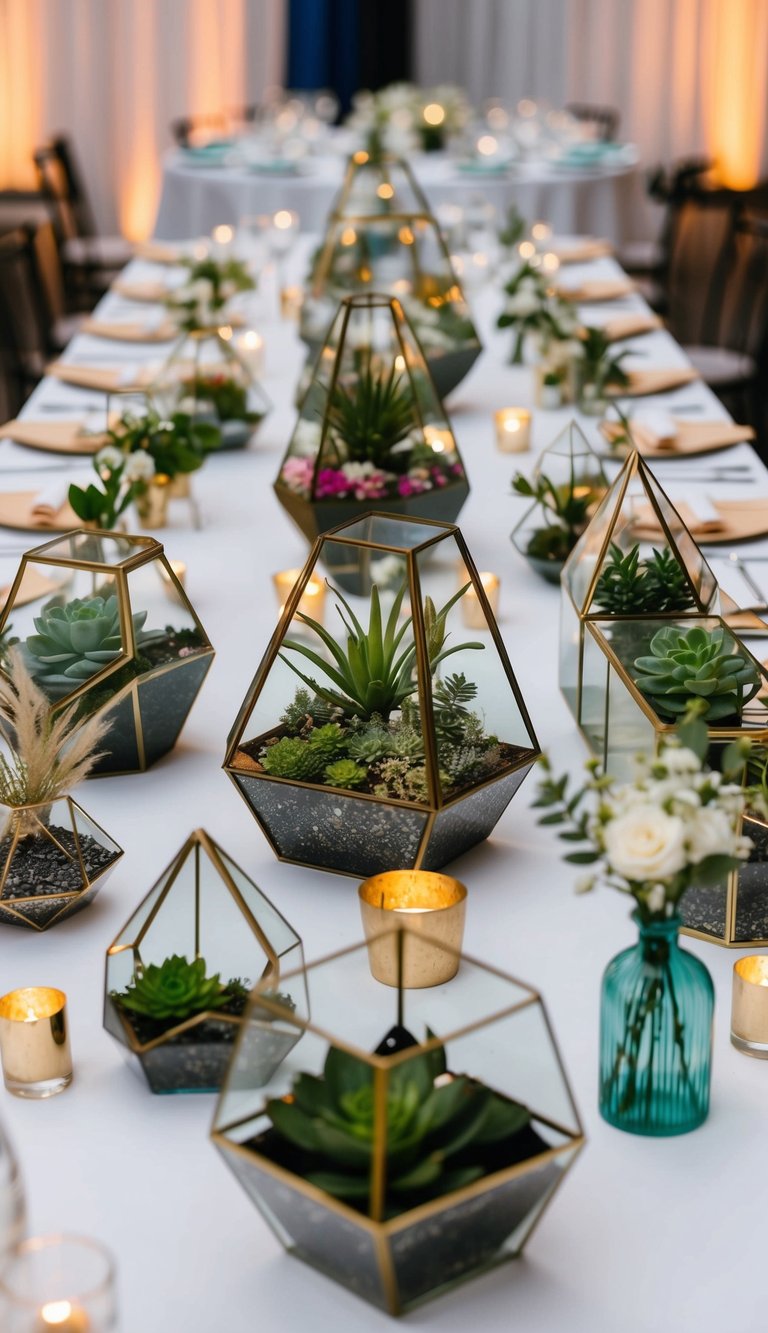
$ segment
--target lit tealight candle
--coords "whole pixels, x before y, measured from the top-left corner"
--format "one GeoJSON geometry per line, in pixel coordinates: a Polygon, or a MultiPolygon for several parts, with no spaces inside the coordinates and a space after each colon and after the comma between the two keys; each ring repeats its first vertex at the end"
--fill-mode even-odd
{"type": "Polygon", "coordinates": [[[476,145],[477,153],[484,157],[492,157],[498,152],[498,140],[492,135],[487,134],[479,137],[476,145]]]}
{"type": "MultiPolygon", "coordinates": [[[[474,585],[470,583],[461,599],[461,607],[463,622],[466,627],[476,629],[488,629],[488,623],[487,616],[474,585]]],[[[478,573],[479,578],[494,617],[498,615],[500,584],[500,578],[494,573],[486,571],[478,573]]]]}
{"type": "Polygon", "coordinates": [[[422,113],[425,123],[431,127],[438,127],[444,123],[446,114],[444,107],[438,103],[429,103],[424,108],[422,113]]]}
{"type": "Polygon", "coordinates": [[[258,379],[263,375],[264,367],[264,339],[257,331],[249,329],[233,339],[232,345],[239,359],[254,378],[258,379]]]}
{"type": "Polygon", "coordinates": [[[445,875],[425,871],[397,870],[376,875],[364,881],[358,891],[363,924],[368,946],[369,965],[374,978],[384,984],[412,989],[441,985],[457,973],[465,923],[467,890],[461,882],[445,875]],[[401,951],[398,927],[404,927],[401,951]]]}
{"type": "Polygon", "coordinates": [[[539,244],[549,241],[552,235],[552,227],[548,223],[541,221],[537,221],[531,228],[531,235],[534,241],[539,244]]]}
{"type": "Polygon", "coordinates": [[[67,1300],[59,1300],[48,1302],[42,1306],[37,1327],[37,1333],[49,1333],[53,1330],[59,1333],[87,1333],[91,1328],[91,1322],[86,1312],[80,1307],[73,1304],[67,1300]]]}
{"type": "Polygon", "coordinates": [[[235,233],[233,227],[228,225],[219,225],[214,228],[211,234],[212,242],[211,252],[213,257],[220,259],[226,258],[232,247],[235,233]]]}
{"type": "Polygon", "coordinates": [[[526,452],[530,447],[531,412],[527,409],[510,407],[497,410],[494,415],[497,448],[503,452],[526,452]]]}
{"type": "MultiPolygon", "coordinates": [[[[321,623],[323,619],[326,588],[324,583],[318,578],[310,577],[298,604],[297,611],[309,616],[321,623]]],[[[281,571],[273,575],[273,581],[279,605],[280,616],[303,570],[297,568],[281,571]]]]}
{"type": "Polygon", "coordinates": [[[66,995],[56,988],[36,987],[12,991],[0,999],[0,1054],[6,1088],[17,1096],[29,1098],[45,1098],[63,1091],[72,1080],[72,1067],[66,1015],[66,995]]]}
{"type": "Polygon", "coordinates": [[[751,955],[735,961],[733,972],[731,1028],[731,1042],[740,1051],[758,1058],[768,1059],[768,955],[751,955]]]}
{"type": "Polygon", "coordinates": [[[280,315],[285,320],[299,321],[304,297],[303,289],[296,285],[290,285],[282,288],[280,294],[280,315]]]}

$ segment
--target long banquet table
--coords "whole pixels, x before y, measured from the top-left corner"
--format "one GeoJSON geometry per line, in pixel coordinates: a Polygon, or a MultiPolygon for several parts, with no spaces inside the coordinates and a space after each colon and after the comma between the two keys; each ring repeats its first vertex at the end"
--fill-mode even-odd
{"type": "MultiPolygon", "coordinates": [[[[220,770],[226,735],[277,619],[270,573],[303,562],[304,546],[270,490],[294,417],[292,395],[302,356],[294,325],[277,323],[268,283],[261,295],[267,367],[265,382],[275,407],[248,451],[211,459],[195,480],[205,525],[195,531],[180,504],[162,538],[169,556],[187,561],[189,592],[218,654],[177,749],[146,774],[89,782],[80,797],[85,807],[126,849],[125,857],[91,909],[43,935],[5,929],[0,936],[0,979],[3,991],[34,984],[56,985],[67,991],[76,1075],[70,1091],[45,1103],[0,1096],[0,1116],[10,1129],[23,1167],[33,1233],[62,1230],[100,1237],[116,1256],[123,1333],[246,1333],[256,1330],[385,1330],[389,1319],[284,1253],[206,1138],[215,1105],[212,1096],[153,1097],[101,1026],[105,947],[194,826],[205,826],[299,928],[309,960],[361,938],[354,880],[277,863],[248,811],[220,770]]],[[[466,951],[534,984],[544,994],[587,1133],[587,1146],[533,1235],[525,1257],[408,1316],[408,1328],[463,1333],[467,1325],[500,1333],[748,1333],[764,1326],[760,1277],[768,1232],[762,1177],[768,1155],[768,1066],[738,1054],[729,1044],[731,951],[687,940],[713,973],[717,994],[712,1109],[706,1125],[688,1137],[653,1140],[621,1134],[600,1121],[596,1107],[599,984],[604,965],[635,936],[624,900],[605,890],[580,899],[552,833],[537,826],[531,809],[535,776],[517,794],[491,838],[452,866],[470,888],[466,951]]],[[[576,771],[586,754],[557,688],[558,591],[538,580],[509,544],[508,535],[524,502],[509,497],[509,482],[518,460],[495,450],[490,412],[496,407],[532,402],[531,371],[506,365],[507,338],[489,331],[499,298],[487,290],[476,306],[487,349],[449,404],[473,488],[460,522],[479,568],[498,571],[502,577],[501,629],[541,743],[560,767],[576,771]]],[[[0,448],[0,469],[6,490],[48,484],[56,461],[5,442],[0,448]]],[[[81,335],[65,354],[72,361],[124,362],[158,357],[156,348],[131,349],[81,335]]],[[[99,404],[100,398],[46,378],[24,409],[29,418],[54,403],[99,404]]],[[[684,354],[664,331],[635,342],[638,366],[684,364],[684,354]]],[[[672,498],[708,493],[706,487],[685,480],[702,472],[700,459],[665,464],[663,474],[672,498]]],[[[571,413],[536,411],[533,452],[518,459],[526,472],[571,413]]],[[[750,491],[768,497],[768,474],[746,444],[726,456],[749,469],[750,491]]],[[[713,416],[724,412],[701,382],[669,396],[670,403],[700,404],[713,416]]],[[[1,533],[0,583],[10,580],[24,539],[1,533]]],[[[590,265],[584,276],[613,276],[617,266],[607,258],[590,265]]],[[[157,270],[135,260],[133,276],[157,277],[157,270]]],[[[745,481],[722,489],[727,496],[743,494],[745,481]]],[[[103,313],[124,308],[109,294],[103,313]]],[[[634,296],[621,309],[640,308],[634,296]]]]}
{"type": "MultiPolygon", "coordinates": [[[[501,217],[513,203],[529,218],[546,217],[558,232],[588,232],[617,241],[622,233],[623,186],[636,167],[636,157],[629,144],[608,162],[572,168],[544,161],[514,163],[501,172],[462,172],[445,153],[415,154],[410,160],[433,210],[443,204],[461,204],[479,196],[493,204],[501,217]]],[[[203,162],[179,149],[168,151],[163,160],[162,192],[154,231],[162,239],[190,239],[207,234],[219,223],[235,224],[244,216],[290,209],[298,213],[303,230],[321,229],[342,181],[345,159],[338,153],[308,157],[295,175],[255,171],[242,162],[203,162]]]]}

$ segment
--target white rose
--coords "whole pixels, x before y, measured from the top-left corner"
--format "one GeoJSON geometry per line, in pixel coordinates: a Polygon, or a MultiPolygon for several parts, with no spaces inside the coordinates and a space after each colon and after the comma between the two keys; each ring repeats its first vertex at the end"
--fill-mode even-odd
{"type": "Polygon", "coordinates": [[[130,455],[126,461],[123,474],[125,480],[130,483],[150,480],[155,474],[155,467],[154,460],[147,452],[140,450],[130,455]]]}
{"type": "Polygon", "coordinates": [[[516,294],[508,298],[506,304],[506,313],[517,316],[522,317],[535,313],[541,307],[541,300],[536,291],[528,291],[521,288],[516,294]]]}
{"type": "Polygon", "coordinates": [[[116,447],[108,445],[101,449],[96,456],[95,461],[96,467],[100,473],[102,469],[112,471],[121,465],[123,461],[123,455],[116,447]]]}
{"type": "Polygon", "coordinates": [[[607,858],[613,871],[624,878],[641,881],[667,879],[682,869],[687,863],[685,846],[686,826],[681,818],[671,815],[652,805],[642,805],[624,813],[607,824],[603,831],[603,841],[607,858]]]}
{"type": "Polygon", "coordinates": [[[734,825],[731,817],[722,809],[710,805],[699,809],[687,822],[687,836],[688,860],[695,865],[709,855],[733,855],[736,839],[734,825]]]}

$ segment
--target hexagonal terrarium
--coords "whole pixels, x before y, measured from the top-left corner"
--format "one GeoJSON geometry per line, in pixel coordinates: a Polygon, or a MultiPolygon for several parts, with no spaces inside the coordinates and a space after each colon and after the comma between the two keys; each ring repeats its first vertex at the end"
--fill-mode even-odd
{"type": "Polygon", "coordinates": [[[278,499],[309,540],[375,507],[380,511],[454,521],[470,489],[451,427],[433,384],[421,350],[397,298],[364,294],[343,299],[321,352],[275,484],[278,499]]]}
{"type": "Polygon", "coordinates": [[[77,530],[25,553],[0,618],[0,632],[19,642],[29,672],[57,709],[79,699],[83,717],[109,708],[109,731],[101,744],[105,752],[92,771],[101,774],[142,771],[172,749],[210,666],[214,651],[161,546],[152,538],[77,530]],[[39,587],[58,589],[41,602],[39,587]]]}
{"type": "Polygon", "coordinates": [[[647,625],[668,615],[673,618],[719,614],[720,596],[714,575],[682,519],[639,454],[632,452],[577,542],[563,570],[560,645],[560,687],[572,713],[579,721],[587,706],[581,699],[584,683],[585,625],[590,620],[606,625],[616,620],[610,636],[615,645],[620,639],[623,659],[642,654],[648,642],[647,625]]]}
{"type": "Polygon", "coordinates": [[[444,398],[468,373],[482,349],[478,335],[435,219],[426,213],[387,213],[332,218],[323,244],[315,260],[302,309],[301,336],[316,353],[320,349],[342,298],[357,292],[377,292],[398,297],[420,343],[439,395],[444,398]]]}
{"type": "Polygon", "coordinates": [[[87,814],[69,795],[36,806],[0,807],[3,819],[0,835],[0,922],[43,931],[80,911],[91,903],[123,853],[121,848],[87,814]]]}
{"type": "Polygon", "coordinates": [[[247,1043],[250,1087],[267,1082],[301,1035],[292,1016],[308,1017],[306,994],[296,985],[289,996],[280,992],[283,971],[304,967],[301,940],[287,921],[235,862],[202,830],[195,830],[117,936],[107,952],[104,1024],[107,1031],[130,1052],[154,1093],[210,1092],[219,1089],[240,1027],[251,987],[262,982],[266,998],[281,1001],[285,1015],[277,1016],[257,1000],[250,1004],[247,1043]]]}
{"type": "MultiPolygon", "coordinates": [[[[307,966],[304,972],[282,978],[288,994],[306,981],[312,1004],[312,1021],[299,1019],[273,1000],[256,998],[254,1003],[299,1026],[304,1037],[265,1092],[258,1091],[248,1043],[251,1012],[246,1017],[216,1110],[212,1138],[236,1177],[287,1250],[380,1309],[397,1315],[518,1255],[583,1145],[583,1132],[541,996],[528,986],[476,960],[457,954],[458,973],[451,983],[429,989],[397,991],[372,979],[364,944],[307,966]]],[[[404,953],[412,936],[404,929],[399,940],[404,953]]]]}
{"type": "Polygon", "coordinates": [[[519,474],[513,479],[513,488],[518,494],[535,500],[512,530],[511,541],[536,572],[548,582],[558,583],[564,563],[589,521],[609,485],[599,460],[591,448],[582,430],[575,421],[571,421],[540,456],[530,479],[519,474]]]}
{"type": "Polygon", "coordinates": [[[489,835],[540,751],[482,583],[459,530],[451,525],[373,513],[319,538],[292,593],[230,735],[224,766],[281,859],[363,877],[392,868],[438,869],[489,835]],[[317,562],[363,571],[367,580],[356,594],[331,596],[327,627],[298,609],[317,562]]]}

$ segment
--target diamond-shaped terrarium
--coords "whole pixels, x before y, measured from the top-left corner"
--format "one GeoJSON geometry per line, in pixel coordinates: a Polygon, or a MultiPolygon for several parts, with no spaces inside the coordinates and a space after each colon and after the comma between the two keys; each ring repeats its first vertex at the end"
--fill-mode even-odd
{"type": "Polygon", "coordinates": [[[57,709],[78,700],[83,718],[109,707],[109,729],[101,744],[104,754],[92,770],[99,775],[143,770],[172,749],[211,664],[214,651],[161,546],[153,538],[77,530],[25,553],[0,618],[0,633],[19,643],[29,673],[57,709]]]}
{"type": "Polygon", "coordinates": [[[287,921],[235,862],[202,830],[195,830],[116,937],[107,953],[104,1025],[107,1031],[131,1053],[154,1093],[210,1092],[220,1088],[253,984],[262,983],[267,999],[251,1001],[246,1045],[252,1088],[268,1081],[301,1034],[293,1018],[308,1018],[306,992],[294,984],[290,996],[281,992],[282,973],[303,967],[302,941],[287,921]],[[279,999],[285,1013],[276,1016],[265,1002],[279,999]]]}
{"type": "Polygon", "coordinates": [[[349,157],[342,186],[332,206],[328,220],[328,224],[341,218],[395,214],[431,214],[429,204],[406,160],[388,152],[371,152],[362,148],[349,157]]]}
{"type": "Polygon", "coordinates": [[[478,335],[435,219],[428,214],[388,213],[331,218],[324,242],[314,262],[301,314],[301,336],[314,352],[319,351],[342,298],[357,292],[386,293],[399,299],[419,341],[439,395],[444,398],[468,373],[482,349],[478,335]]]}
{"type": "Polygon", "coordinates": [[[309,540],[369,510],[374,502],[378,511],[455,521],[470,489],[451,427],[433,384],[421,349],[396,298],[365,294],[343,300],[321,352],[275,485],[278,499],[309,540]]]}
{"type": "Polygon", "coordinates": [[[362,877],[393,868],[438,869],[489,835],[537,756],[538,745],[482,583],[459,530],[452,525],[372,513],[318,539],[288,601],[229,738],[225,767],[281,859],[362,877]],[[366,591],[331,596],[324,626],[297,609],[317,563],[366,570],[366,591]],[[478,628],[468,634],[463,618],[478,628]]]}
{"type": "Polygon", "coordinates": [[[65,796],[42,805],[8,809],[0,808],[0,922],[43,931],[82,910],[91,903],[123,853],[121,849],[70,796],[65,796]]]}
{"type": "MultiPolygon", "coordinates": [[[[288,995],[306,983],[312,1006],[312,1021],[298,1018],[277,1001],[255,996],[257,1024],[261,1007],[297,1025],[304,1037],[263,1092],[248,1049],[252,1012],[247,1013],[216,1110],[212,1140],[285,1249],[380,1309],[396,1315],[518,1255],[585,1141],[541,996],[528,986],[476,960],[456,954],[458,973],[451,983],[427,989],[397,991],[372,979],[364,944],[319,961],[281,982],[288,995]]],[[[398,940],[405,963],[413,936],[405,929],[398,940]]]]}
{"type": "Polygon", "coordinates": [[[639,454],[633,450],[577,542],[563,570],[560,647],[560,685],[568,705],[578,722],[590,708],[582,697],[584,689],[585,624],[598,620],[625,661],[644,652],[648,642],[647,625],[664,617],[698,617],[720,613],[720,595],[714,575],[682,519],[639,454]]]}
{"type": "Polygon", "coordinates": [[[608,482],[601,465],[578,424],[572,420],[540,456],[530,479],[519,474],[512,483],[516,493],[534,500],[512,531],[511,540],[516,549],[546,582],[559,583],[564,563],[585,528],[608,487],[608,482]]]}
{"type": "Polygon", "coordinates": [[[221,439],[219,450],[244,448],[272,407],[255,370],[262,352],[262,340],[252,331],[239,331],[226,323],[219,327],[183,333],[174,345],[168,357],[149,387],[149,397],[164,415],[180,410],[200,421],[211,422],[219,428],[221,439]]]}

